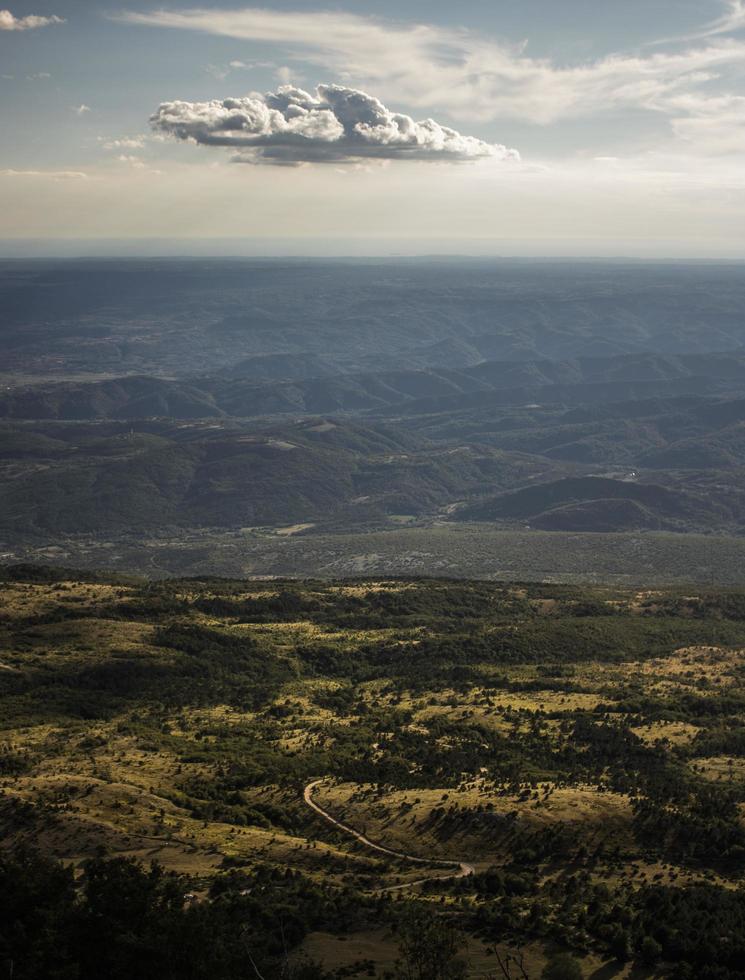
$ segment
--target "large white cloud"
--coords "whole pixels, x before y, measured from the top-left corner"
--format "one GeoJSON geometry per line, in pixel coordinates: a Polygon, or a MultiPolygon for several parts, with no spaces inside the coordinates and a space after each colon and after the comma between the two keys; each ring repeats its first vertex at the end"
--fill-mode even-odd
{"type": "Polygon", "coordinates": [[[504,160],[519,160],[518,151],[462,134],[431,119],[417,122],[407,115],[391,111],[376,98],[362,91],[338,85],[319,85],[313,94],[292,86],[283,86],[273,93],[205,102],[174,101],[163,103],[150,119],[155,131],[208,146],[230,147],[237,150],[236,161],[253,163],[296,164],[310,162],[335,162],[370,158],[461,161],[489,157],[504,160]]]}
{"type": "Polygon", "coordinates": [[[31,15],[20,17],[14,16],[9,9],[0,9],[0,31],[22,31],[63,23],[63,19],[57,16],[47,16],[31,15]]]}

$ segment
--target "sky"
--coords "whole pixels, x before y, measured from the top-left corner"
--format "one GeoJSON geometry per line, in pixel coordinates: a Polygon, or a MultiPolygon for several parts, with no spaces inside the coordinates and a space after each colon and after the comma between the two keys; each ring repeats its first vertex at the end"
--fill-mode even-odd
{"type": "Polygon", "coordinates": [[[463,0],[458,5],[435,0],[354,0],[203,4],[32,0],[3,8],[0,2],[0,254],[420,254],[745,258],[745,0],[463,0]]]}

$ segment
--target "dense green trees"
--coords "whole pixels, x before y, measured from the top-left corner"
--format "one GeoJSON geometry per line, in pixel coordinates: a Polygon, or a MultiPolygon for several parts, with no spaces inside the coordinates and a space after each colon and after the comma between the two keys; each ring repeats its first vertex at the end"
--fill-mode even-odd
{"type": "MultiPolygon", "coordinates": [[[[86,862],[78,882],[71,870],[32,853],[0,858],[0,976],[20,980],[160,980],[237,980],[257,971],[267,979],[293,975],[298,969],[287,958],[297,947],[311,922],[319,920],[319,908],[333,916],[335,907],[324,907],[323,895],[308,884],[290,879],[263,883],[260,899],[247,894],[252,890],[227,886],[211,900],[198,900],[187,893],[188,882],[155,866],[145,869],[129,861],[96,859],[86,862]]],[[[322,975],[319,970],[303,965],[301,972],[304,980],[322,975]]]]}

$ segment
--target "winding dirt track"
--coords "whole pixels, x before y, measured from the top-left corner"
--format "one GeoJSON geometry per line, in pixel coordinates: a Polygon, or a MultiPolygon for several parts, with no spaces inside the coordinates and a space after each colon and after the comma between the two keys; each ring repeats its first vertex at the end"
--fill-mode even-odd
{"type": "Polygon", "coordinates": [[[417,864],[454,868],[459,869],[451,874],[423,878],[387,888],[382,890],[389,891],[416,886],[431,880],[446,880],[457,879],[473,875],[475,870],[473,865],[465,862],[443,860],[423,858],[389,848],[372,841],[364,835],[338,820],[313,800],[313,790],[325,780],[317,779],[305,786],[303,797],[305,803],[315,812],[337,829],[341,830],[369,848],[384,854],[417,864]]]}

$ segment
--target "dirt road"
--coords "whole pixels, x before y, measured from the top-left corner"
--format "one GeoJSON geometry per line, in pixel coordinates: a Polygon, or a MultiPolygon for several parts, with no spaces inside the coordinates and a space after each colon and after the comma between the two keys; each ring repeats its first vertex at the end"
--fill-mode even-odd
{"type": "MultiPolygon", "coordinates": [[[[341,830],[372,850],[416,864],[454,868],[459,869],[451,874],[435,876],[436,880],[445,880],[456,879],[471,876],[475,872],[474,866],[466,862],[431,859],[420,857],[386,847],[374,842],[364,835],[338,820],[313,800],[313,790],[325,780],[319,779],[311,782],[304,789],[304,802],[321,817],[337,829],[341,830]]],[[[390,887],[384,890],[388,891],[415,886],[434,879],[429,877],[390,887]]]]}

